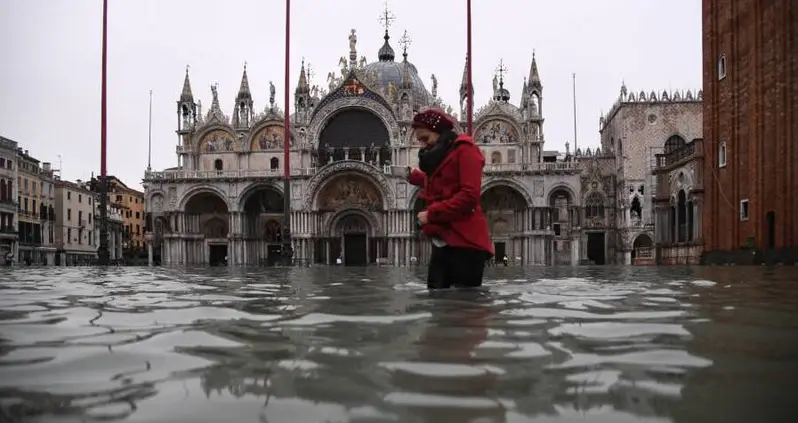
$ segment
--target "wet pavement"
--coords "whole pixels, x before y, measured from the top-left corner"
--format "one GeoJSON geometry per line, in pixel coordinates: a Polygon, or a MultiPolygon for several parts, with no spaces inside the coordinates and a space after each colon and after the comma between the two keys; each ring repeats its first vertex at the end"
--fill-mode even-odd
{"type": "Polygon", "coordinates": [[[447,423],[530,422],[798,422],[793,400],[798,398],[798,270],[794,268],[497,268],[489,268],[484,290],[429,293],[424,289],[422,268],[180,269],[116,268],[21,268],[0,270],[0,422],[73,422],[96,421],[155,422],[447,423]]]}

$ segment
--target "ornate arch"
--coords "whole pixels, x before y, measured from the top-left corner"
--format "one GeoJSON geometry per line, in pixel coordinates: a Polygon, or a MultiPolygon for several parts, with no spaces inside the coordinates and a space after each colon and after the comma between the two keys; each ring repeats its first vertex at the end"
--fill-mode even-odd
{"type": "Polygon", "coordinates": [[[572,201],[571,205],[576,206],[581,205],[581,198],[575,194],[575,190],[567,183],[557,183],[546,191],[545,199],[547,206],[551,201],[551,195],[557,191],[562,190],[568,193],[572,201]]]}
{"type": "Polygon", "coordinates": [[[693,187],[693,179],[691,170],[686,168],[680,168],[670,173],[669,177],[670,193],[672,198],[677,198],[679,190],[685,190],[686,194],[689,194],[693,187]]]}
{"type": "Polygon", "coordinates": [[[643,237],[647,238],[647,245],[639,245],[640,249],[641,248],[653,247],[654,241],[653,234],[646,232],[637,233],[633,238],[631,242],[631,248],[635,248],[638,240],[641,240],[641,243],[646,242],[643,237]]]}
{"type": "Polygon", "coordinates": [[[501,178],[496,179],[490,179],[487,183],[483,184],[481,194],[484,195],[489,189],[501,186],[505,186],[514,190],[521,194],[524,199],[526,203],[527,207],[533,207],[534,203],[531,195],[529,191],[522,185],[515,181],[509,179],[501,178]]]}
{"type": "Polygon", "coordinates": [[[373,213],[366,209],[359,206],[349,206],[333,213],[329,218],[326,225],[323,226],[327,236],[333,236],[337,227],[343,219],[352,215],[356,215],[365,219],[369,226],[370,231],[368,233],[369,236],[376,237],[382,233],[379,221],[373,213]]]}
{"type": "Polygon", "coordinates": [[[233,128],[226,124],[215,123],[202,128],[197,134],[192,141],[192,150],[197,153],[202,153],[201,149],[201,145],[206,136],[214,132],[218,131],[227,133],[233,141],[234,147],[232,152],[238,152],[242,151],[242,145],[233,128]]]}
{"type": "Polygon", "coordinates": [[[243,210],[244,205],[251,195],[262,189],[269,189],[278,193],[282,196],[284,196],[282,181],[276,181],[262,182],[255,182],[248,185],[244,188],[236,199],[236,203],[239,211],[243,210]]]}
{"type": "Polygon", "coordinates": [[[521,142],[523,135],[522,128],[511,118],[503,114],[493,114],[481,118],[478,123],[475,124],[474,139],[475,143],[482,144],[481,136],[487,124],[497,121],[505,124],[509,126],[510,130],[514,133],[515,139],[506,143],[512,144],[521,142]]]}
{"type": "Polygon", "coordinates": [[[151,213],[158,213],[166,211],[167,204],[166,201],[167,196],[165,192],[161,189],[153,189],[148,191],[146,199],[147,211],[151,213]],[[156,208],[156,202],[159,196],[160,198],[160,207],[156,208]]]}
{"type": "Polygon", "coordinates": [[[399,131],[398,125],[395,117],[392,111],[377,101],[363,96],[356,97],[344,97],[331,101],[315,111],[310,123],[307,134],[309,139],[314,147],[318,148],[318,139],[322,130],[333,117],[344,110],[353,108],[365,110],[375,114],[383,123],[388,131],[392,144],[396,141],[399,131]]]}
{"type": "Polygon", "coordinates": [[[311,211],[316,204],[318,195],[321,190],[336,174],[350,172],[358,173],[363,175],[377,186],[383,198],[383,208],[387,210],[395,207],[395,194],[388,180],[383,173],[379,172],[377,168],[361,161],[344,160],[342,161],[337,161],[325,166],[311,178],[307,185],[307,189],[303,205],[304,211],[311,211]]]}
{"type": "Polygon", "coordinates": [[[181,211],[185,211],[186,203],[194,196],[203,193],[208,193],[216,195],[224,202],[228,209],[228,213],[234,210],[231,206],[228,198],[223,191],[216,187],[208,184],[203,184],[192,187],[179,197],[177,210],[181,211]]]}
{"type": "MultiPolygon", "coordinates": [[[[251,146],[254,141],[256,136],[260,134],[260,132],[266,128],[274,126],[279,126],[280,128],[284,128],[284,121],[273,118],[268,118],[255,124],[244,138],[243,143],[241,147],[241,151],[265,151],[263,150],[252,150],[251,146]]],[[[289,128],[289,134],[292,147],[294,142],[293,128],[289,128]]],[[[282,137],[285,137],[284,132],[282,137]]],[[[281,144],[280,149],[283,148],[281,144]]]]}

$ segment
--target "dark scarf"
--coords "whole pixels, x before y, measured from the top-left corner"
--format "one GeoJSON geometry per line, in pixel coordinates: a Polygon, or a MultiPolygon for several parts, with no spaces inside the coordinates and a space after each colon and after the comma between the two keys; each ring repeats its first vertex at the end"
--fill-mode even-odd
{"type": "Polygon", "coordinates": [[[431,147],[426,147],[421,149],[418,154],[419,158],[419,167],[424,173],[428,175],[434,172],[435,170],[446,157],[451,150],[457,135],[454,131],[449,131],[440,135],[438,141],[431,147]]]}

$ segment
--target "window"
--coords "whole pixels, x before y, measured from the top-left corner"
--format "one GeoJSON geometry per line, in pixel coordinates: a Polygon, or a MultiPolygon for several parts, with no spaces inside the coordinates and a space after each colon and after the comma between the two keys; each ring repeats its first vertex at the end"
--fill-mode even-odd
{"type": "Polygon", "coordinates": [[[273,170],[277,170],[279,167],[279,159],[275,157],[272,157],[270,160],[270,169],[273,170]]]}
{"type": "Polygon", "coordinates": [[[78,202],[81,203],[82,203],[82,195],[80,194],[78,194],[78,202]]]}
{"type": "Polygon", "coordinates": [[[71,200],[71,192],[69,191],[67,191],[67,199],[70,200],[71,200]]]}
{"type": "Polygon", "coordinates": [[[726,59],[725,54],[721,54],[718,59],[718,80],[721,80],[725,78],[727,69],[726,64],[726,59]]]}
{"type": "Polygon", "coordinates": [[[70,221],[71,221],[71,209],[67,209],[67,220],[70,221]]]}
{"type": "Polygon", "coordinates": [[[718,152],[718,166],[721,168],[725,167],[727,163],[727,150],[726,143],[722,141],[719,145],[718,152]]]}
{"type": "Polygon", "coordinates": [[[66,243],[71,244],[72,242],[72,235],[71,228],[67,228],[67,239],[66,243]]]}
{"type": "Polygon", "coordinates": [[[92,222],[92,215],[90,212],[88,215],[88,223],[91,224],[92,222]]]}
{"type": "Polygon", "coordinates": [[[747,221],[749,217],[749,199],[745,199],[740,201],[740,220],[743,221],[747,221]]]}

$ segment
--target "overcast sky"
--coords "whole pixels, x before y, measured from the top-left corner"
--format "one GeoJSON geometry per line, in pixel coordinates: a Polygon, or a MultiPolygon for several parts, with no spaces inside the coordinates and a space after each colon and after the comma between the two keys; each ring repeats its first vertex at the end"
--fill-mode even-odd
{"type": "MultiPolygon", "coordinates": [[[[576,73],[579,146],[598,146],[598,118],[617,98],[622,80],[632,92],[701,88],[701,0],[473,0],[474,79],[476,110],[490,98],[494,73],[501,59],[508,69],[505,82],[515,104],[535,50],[543,85],[546,149],[563,150],[566,141],[573,143],[573,110],[572,73],[576,73]]],[[[158,169],[176,165],[176,104],[187,63],[190,67],[192,88],[207,110],[211,101],[210,84],[218,82],[221,107],[230,116],[245,60],[257,111],[268,105],[269,81],[275,82],[279,106],[283,107],[285,0],[109,0],[108,123],[108,170],[138,188],[147,162],[149,89],[153,89],[152,167],[158,169]]],[[[100,93],[102,0],[1,0],[0,5],[0,134],[16,141],[36,157],[58,167],[60,154],[64,179],[84,179],[100,169],[100,93]]],[[[379,18],[385,6],[382,0],[292,0],[290,89],[292,94],[303,56],[315,69],[314,83],[325,86],[327,73],[337,69],[338,58],[349,54],[348,31],[357,29],[359,54],[374,62],[384,34],[379,18]]],[[[405,29],[412,36],[408,59],[416,65],[429,90],[431,73],[439,79],[439,95],[456,109],[466,47],[465,0],[392,0],[387,4],[395,18],[391,30],[393,48],[400,54],[399,38],[405,29]]]]}

